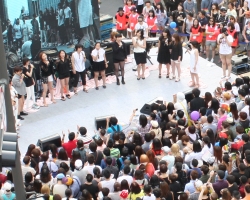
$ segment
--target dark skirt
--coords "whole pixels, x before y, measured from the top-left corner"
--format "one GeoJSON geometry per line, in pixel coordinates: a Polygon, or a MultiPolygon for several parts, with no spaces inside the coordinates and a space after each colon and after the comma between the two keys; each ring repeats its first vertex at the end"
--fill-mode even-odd
{"type": "Polygon", "coordinates": [[[106,69],[105,62],[103,61],[99,62],[93,62],[93,71],[96,72],[102,71],[106,69]]]}
{"type": "Polygon", "coordinates": [[[168,46],[164,44],[166,42],[162,43],[161,43],[157,58],[158,63],[163,64],[169,64],[171,63],[170,59],[170,55],[169,46],[168,46]]]}
{"type": "Polygon", "coordinates": [[[146,55],[147,57],[146,52],[140,53],[138,53],[134,52],[134,57],[137,65],[140,64],[144,64],[148,61],[146,61],[146,55]]]}
{"type": "Polygon", "coordinates": [[[62,79],[69,78],[70,76],[70,71],[69,73],[62,74],[58,74],[59,76],[60,81],[62,79]]]}

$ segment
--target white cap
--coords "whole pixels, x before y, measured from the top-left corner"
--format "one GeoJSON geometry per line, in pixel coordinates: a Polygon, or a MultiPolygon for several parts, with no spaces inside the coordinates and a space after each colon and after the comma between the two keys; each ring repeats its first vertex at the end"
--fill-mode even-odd
{"type": "Polygon", "coordinates": [[[162,149],[166,154],[170,152],[171,150],[168,146],[164,146],[163,148],[162,146],[162,149]]]}
{"type": "Polygon", "coordinates": [[[79,169],[80,168],[81,168],[83,164],[81,160],[79,159],[78,158],[75,162],[75,168],[79,169]]]}

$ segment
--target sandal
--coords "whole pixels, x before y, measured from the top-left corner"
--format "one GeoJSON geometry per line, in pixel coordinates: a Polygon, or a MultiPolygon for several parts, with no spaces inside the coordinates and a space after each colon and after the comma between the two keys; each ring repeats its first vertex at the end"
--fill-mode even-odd
{"type": "Polygon", "coordinates": [[[198,84],[194,86],[197,88],[199,88],[201,86],[198,84]]]}
{"type": "Polygon", "coordinates": [[[78,94],[77,90],[74,90],[74,94],[77,95],[78,95],[78,94]]]}
{"type": "Polygon", "coordinates": [[[56,102],[54,99],[52,100],[51,100],[54,105],[56,102]]]}
{"type": "Polygon", "coordinates": [[[158,77],[161,78],[161,74],[160,73],[158,77]]]}
{"type": "Polygon", "coordinates": [[[175,81],[175,82],[179,82],[180,80],[180,78],[176,78],[175,81]]]}
{"type": "Polygon", "coordinates": [[[88,93],[88,90],[85,88],[82,90],[87,93],[88,93]]]}
{"type": "Polygon", "coordinates": [[[69,99],[71,99],[71,98],[70,94],[68,94],[65,96],[69,99]]]}
{"type": "Polygon", "coordinates": [[[61,100],[64,101],[67,99],[63,96],[61,96],[61,100]]]}
{"type": "Polygon", "coordinates": [[[169,78],[169,74],[168,75],[167,73],[166,78],[169,78]]]}
{"type": "Polygon", "coordinates": [[[137,80],[140,80],[140,78],[137,78],[137,80]]]}
{"type": "Polygon", "coordinates": [[[48,107],[47,103],[43,103],[43,107],[48,107]]]}

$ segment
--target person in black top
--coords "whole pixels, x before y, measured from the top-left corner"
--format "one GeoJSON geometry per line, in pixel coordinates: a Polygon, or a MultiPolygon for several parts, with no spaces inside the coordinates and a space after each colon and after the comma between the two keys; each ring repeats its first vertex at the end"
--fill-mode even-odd
{"type": "Polygon", "coordinates": [[[32,97],[32,99],[33,103],[32,108],[37,109],[41,108],[36,104],[36,101],[35,97],[34,88],[35,82],[33,78],[33,73],[34,65],[29,63],[31,62],[30,61],[27,57],[23,58],[23,68],[24,80],[26,87],[27,98],[26,99],[26,107],[28,110],[29,106],[29,102],[32,97]]]}
{"type": "Polygon", "coordinates": [[[127,55],[124,42],[122,42],[122,35],[120,34],[116,34],[115,39],[116,37],[116,41],[112,43],[113,56],[113,60],[115,68],[115,73],[117,80],[117,85],[120,85],[120,82],[118,77],[119,75],[119,66],[121,70],[122,80],[122,84],[125,84],[124,77],[125,72],[124,69],[125,63],[127,59],[127,55]]]}
{"type": "MultiPolygon", "coordinates": [[[[208,23],[208,19],[206,17],[206,11],[203,10],[199,12],[199,18],[198,20],[201,26],[202,32],[202,34],[204,34],[206,30],[206,26],[208,23]]],[[[202,49],[205,55],[206,51],[205,45],[206,39],[204,36],[202,39],[202,44],[201,42],[202,49]]]]}
{"type": "Polygon", "coordinates": [[[178,76],[177,78],[176,76],[175,82],[181,81],[180,80],[180,75],[181,71],[180,64],[182,60],[183,54],[182,48],[182,44],[179,37],[178,33],[174,33],[172,36],[172,41],[169,48],[170,48],[171,54],[171,63],[173,75],[169,77],[171,81],[174,77],[175,79],[175,68],[177,68],[178,76]]]}
{"type": "Polygon", "coordinates": [[[46,95],[49,88],[50,93],[50,97],[52,102],[55,103],[57,102],[54,100],[53,89],[53,77],[54,73],[53,66],[53,62],[49,61],[48,62],[47,55],[43,52],[42,51],[39,55],[40,60],[41,76],[42,76],[41,78],[43,85],[43,103],[46,108],[48,106],[46,102],[46,95]]]}
{"type": "Polygon", "coordinates": [[[159,78],[161,78],[161,74],[162,64],[165,64],[167,69],[167,73],[166,78],[169,78],[170,60],[170,53],[169,46],[171,43],[171,37],[170,33],[168,29],[164,29],[166,30],[163,30],[162,34],[159,38],[158,53],[157,60],[159,64],[159,78]]]}
{"type": "Polygon", "coordinates": [[[198,88],[194,88],[192,91],[192,93],[194,97],[190,102],[190,109],[191,113],[193,111],[200,111],[198,110],[202,107],[205,107],[205,102],[203,98],[199,97],[200,93],[200,90],[198,88]]]}
{"type": "Polygon", "coordinates": [[[226,26],[229,20],[228,21],[228,16],[226,15],[227,11],[225,7],[221,7],[220,9],[220,13],[216,19],[216,21],[215,19],[216,23],[223,23],[224,26],[226,26]]]}
{"type": "Polygon", "coordinates": [[[97,195],[99,191],[99,189],[97,185],[98,184],[93,184],[93,176],[92,174],[88,174],[86,177],[86,182],[81,184],[83,185],[80,186],[80,191],[83,191],[84,189],[88,190],[94,200],[97,200],[97,195]]]}
{"type": "Polygon", "coordinates": [[[70,62],[65,51],[64,50],[60,50],[59,53],[59,58],[56,63],[56,69],[58,74],[59,80],[60,78],[61,90],[61,100],[64,101],[65,101],[64,93],[64,89],[66,86],[66,96],[69,100],[71,98],[69,92],[69,87],[70,67],[70,62]]]}
{"type": "Polygon", "coordinates": [[[183,7],[182,3],[179,3],[177,9],[178,10],[175,10],[172,14],[173,21],[176,22],[179,34],[180,33],[182,33],[182,28],[184,21],[184,20],[186,17],[186,15],[184,11],[184,7],[183,7]]]}

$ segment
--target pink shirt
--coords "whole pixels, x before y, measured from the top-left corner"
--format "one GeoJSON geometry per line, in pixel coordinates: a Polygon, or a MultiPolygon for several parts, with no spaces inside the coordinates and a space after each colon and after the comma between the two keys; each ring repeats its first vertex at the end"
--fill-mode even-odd
{"type": "Polygon", "coordinates": [[[227,119],[227,115],[223,115],[220,119],[219,117],[217,128],[217,130],[221,130],[222,128],[222,122],[226,120],[227,119]]]}

